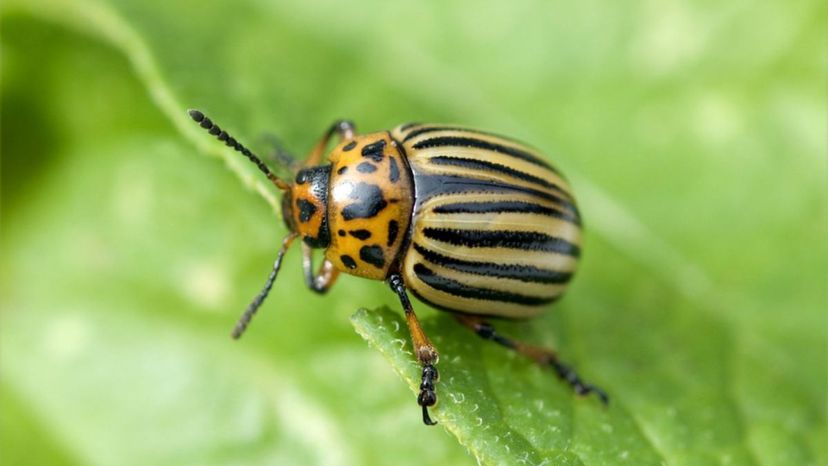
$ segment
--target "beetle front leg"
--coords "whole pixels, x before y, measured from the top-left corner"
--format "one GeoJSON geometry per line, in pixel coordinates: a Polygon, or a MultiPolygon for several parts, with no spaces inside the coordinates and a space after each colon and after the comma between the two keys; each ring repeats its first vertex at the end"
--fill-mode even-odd
{"type": "Polygon", "coordinates": [[[403,280],[399,275],[393,274],[388,279],[388,283],[392,290],[397,294],[404,309],[407,324],[410,332],[415,354],[422,367],[420,390],[417,400],[422,409],[423,421],[425,425],[434,425],[438,423],[431,419],[428,412],[428,408],[435,405],[437,401],[435,385],[439,378],[439,374],[435,366],[440,356],[423,331],[418,320],[408,297],[403,280]]]}
{"type": "Polygon", "coordinates": [[[354,123],[348,120],[336,120],[329,128],[311,151],[304,164],[306,166],[314,166],[321,163],[323,155],[331,137],[336,133],[341,140],[353,139],[356,132],[356,128],[354,123]]]}
{"type": "Polygon", "coordinates": [[[313,249],[303,242],[303,267],[306,285],[312,290],[317,293],[322,294],[326,293],[335,282],[338,277],[339,272],[329,260],[324,260],[318,271],[314,275],[313,266],[313,249]]]}

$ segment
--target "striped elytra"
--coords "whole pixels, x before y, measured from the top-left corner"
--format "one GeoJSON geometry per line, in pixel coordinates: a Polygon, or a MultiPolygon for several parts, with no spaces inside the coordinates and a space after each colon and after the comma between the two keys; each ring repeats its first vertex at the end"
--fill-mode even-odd
{"type": "Polygon", "coordinates": [[[568,181],[535,151],[516,141],[488,133],[450,126],[428,124],[398,126],[391,134],[407,156],[415,188],[415,200],[408,248],[402,259],[402,272],[408,288],[423,300],[442,310],[512,318],[533,317],[562,295],[575,272],[580,252],[580,218],[568,181]]]}
{"type": "Polygon", "coordinates": [[[516,319],[534,317],[563,295],[577,268],[581,247],[581,221],[569,183],[544,157],[520,142],[486,132],[453,126],[430,124],[404,124],[391,130],[359,135],[354,124],[344,119],[333,123],[301,164],[283,153],[281,158],[294,177],[292,181],[281,179],[258,157],[199,111],[192,110],[189,115],[212,135],[246,157],[284,193],[281,206],[288,231],[264,287],[238,320],[232,335],[238,339],[271,290],[286,252],[297,238],[303,243],[303,268],[306,286],[321,294],[332,288],[340,272],[387,282],[403,308],[414,351],[422,370],[418,400],[424,424],[435,425],[427,410],[437,404],[438,352],[421,327],[408,295],[409,291],[436,308],[453,312],[458,322],[482,337],[517,352],[552,370],[578,394],[596,393],[606,404],[607,393],[583,380],[550,349],[513,340],[497,332],[486,319],[491,316],[516,319]],[[324,250],[324,261],[314,270],[315,249],[324,250]],[[336,134],[340,140],[324,158],[331,138],[336,134]]]}

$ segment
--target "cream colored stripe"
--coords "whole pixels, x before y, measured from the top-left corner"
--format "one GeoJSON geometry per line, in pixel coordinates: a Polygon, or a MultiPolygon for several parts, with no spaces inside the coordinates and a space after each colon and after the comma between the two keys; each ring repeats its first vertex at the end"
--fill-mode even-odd
{"type": "Polygon", "coordinates": [[[421,210],[432,210],[440,206],[456,203],[477,203],[500,202],[514,201],[535,204],[544,207],[553,209],[562,213],[567,213],[558,203],[537,197],[531,194],[515,192],[516,193],[492,193],[481,196],[480,194],[466,193],[457,193],[446,195],[436,195],[422,203],[421,210]]]}
{"type": "Polygon", "coordinates": [[[447,129],[428,132],[423,133],[405,142],[405,145],[413,147],[417,143],[431,139],[441,137],[453,137],[472,138],[508,147],[526,152],[539,159],[549,163],[540,151],[523,143],[508,139],[508,138],[484,134],[472,131],[456,130],[448,129],[451,126],[425,124],[405,131],[406,135],[414,130],[425,127],[445,127],[447,129]]]}
{"type": "MultiPolygon", "coordinates": [[[[512,174],[489,170],[485,168],[476,168],[464,166],[429,164],[430,171],[435,171],[441,174],[460,176],[504,183],[544,192],[563,199],[569,203],[573,202],[571,194],[566,185],[562,185],[563,182],[558,178],[558,182],[554,181],[553,176],[550,172],[544,170],[543,174],[535,175],[558,186],[559,190],[552,186],[547,186],[531,180],[523,179],[512,174]]],[[[470,152],[465,154],[463,158],[489,161],[487,155],[476,152],[470,152]]],[[[503,166],[511,161],[496,161],[503,166]]],[[[447,154],[438,154],[441,156],[447,154]]]]}
{"type": "Polygon", "coordinates": [[[446,128],[445,130],[437,130],[423,133],[404,143],[408,146],[413,146],[418,143],[430,139],[440,137],[454,137],[473,138],[509,147],[527,152],[544,161],[544,158],[539,151],[525,144],[503,137],[485,134],[471,130],[467,131],[460,129],[451,129],[459,126],[453,125],[423,124],[405,131],[406,135],[414,130],[425,127],[446,128]]]}
{"type": "Polygon", "coordinates": [[[416,129],[420,128],[424,126],[434,126],[432,125],[422,124],[418,124],[405,129],[404,131],[401,129],[403,125],[399,125],[391,130],[391,134],[394,139],[401,143],[408,133],[416,129]]]}
{"type": "Polygon", "coordinates": [[[553,252],[518,250],[520,249],[474,247],[458,246],[426,238],[418,231],[414,236],[413,241],[434,252],[450,257],[462,260],[480,262],[484,261],[524,265],[564,272],[573,272],[577,266],[578,258],[553,252]]]}
{"type": "Polygon", "coordinates": [[[466,230],[497,231],[509,230],[507,231],[536,232],[563,239],[576,244],[580,242],[580,230],[577,225],[570,222],[552,217],[537,214],[521,213],[450,214],[436,214],[428,212],[419,221],[420,228],[444,228],[466,230]]]}
{"type": "Polygon", "coordinates": [[[417,165],[432,173],[438,173],[449,172],[457,174],[466,175],[471,172],[488,179],[493,177],[517,184],[529,185],[537,189],[549,191],[553,193],[559,193],[559,191],[506,174],[488,170],[476,170],[461,166],[431,164],[427,160],[432,157],[443,156],[470,159],[497,164],[540,178],[556,185],[571,198],[571,189],[568,182],[552,171],[524,160],[497,152],[484,149],[458,146],[444,146],[409,151],[409,156],[417,159],[417,165]]]}
{"type": "Polygon", "coordinates": [[[432,288],[419,279],[413,272],[413,266],[414,262],[409,260],[405,263],[404,271],[406,286],[427,301],[452,310],[480,315],[490,315],[517,318],[528,318],[538,315],[548,308],[549,304],[532,306],[503,302],[460,297],[443,292],[432,288]]]}

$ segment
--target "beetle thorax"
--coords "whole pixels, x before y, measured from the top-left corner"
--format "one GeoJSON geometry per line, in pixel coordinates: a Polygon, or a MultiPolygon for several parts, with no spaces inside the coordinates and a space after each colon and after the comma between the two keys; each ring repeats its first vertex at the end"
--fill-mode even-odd
{"type": "Polygon", "coordinates": [[[387,131],[358,136],[335,147],[329,158],[332,163],[329,190],[329,226],[331,234],[330,243],[326,251],[326,258],[337,268],[350,274],[373,279],[385,279],[388,273],[396,269],[398,255],[405,241],[413,206],[413,187],[405,158],[387,131]]]}

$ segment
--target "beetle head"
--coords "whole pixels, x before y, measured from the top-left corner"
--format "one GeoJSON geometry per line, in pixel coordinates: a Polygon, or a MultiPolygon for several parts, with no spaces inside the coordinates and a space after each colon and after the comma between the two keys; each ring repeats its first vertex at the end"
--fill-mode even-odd
{"type": "Polygon", "coordinates": [[[330,242],[327,213],[327,196],[330,174],[330,165],[306,167],[299,170],[294,181],[286,192],[282,202],[282,214],[288,228],[300,235],[305,243],[314,248],[326,248],[330,242]]]}

